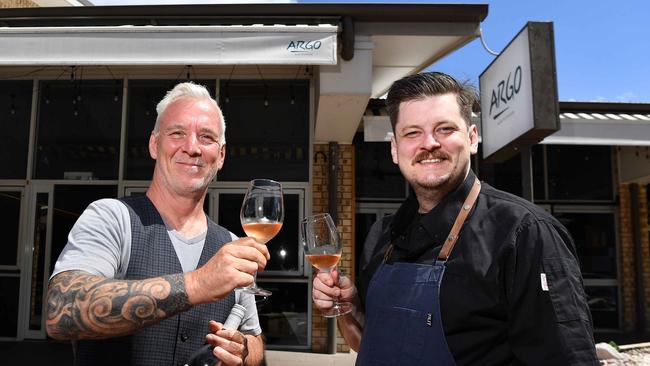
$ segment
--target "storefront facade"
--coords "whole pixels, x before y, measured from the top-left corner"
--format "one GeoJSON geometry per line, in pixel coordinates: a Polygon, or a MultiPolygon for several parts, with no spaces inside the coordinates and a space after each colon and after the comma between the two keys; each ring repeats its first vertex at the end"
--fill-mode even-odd
{"type": "Polygon", "coordinates": [[[47,282],[55,262],[66,241],[68,231],[85,207],[95,199],[144,193],[154,168],[146,145],[155,120],[155,105],[175,83],[188,80],[206,85],[219,101],[226,119],[227,152],[225,166],[209,189],[204,210],[216,221],[241,236],[238,211],[249,179],[264,177],[283,182],[286,212],[282,232],[268,245],[272,257],[258,281],[275,294],[257,303],[268,349],[331,352],[349,350],[339,335],[311,306],[311,267],[305,262],[298,238],[298,222],[302,217],[319,212],[334,212],[346,246],[341,268],[354,274],[355,196],[355,156],[352,141],[370,97],[381,96],[393,80],[423,68],[475,38],[481,21],[487,14],[487,5],[354,5],[278,4],[248,6],[231,4],[207,6],[3,9],[0,13],[0,44],[7,52],[0,56],[0,119],[4,127],[1,160],[4,168],[0,174],[0,211],[2,227],[8,238],[0,248],[0,290],[4,291],[0,311],[0,338],[7,340],[46,339],[44,327],[47,282]],[[280,57],[263,48],[279,39],[284,45],[280,57]],[[245,37],[245,52],[227,41],[245,37]],[[325,38],[306,39],[317,32],[325,38]],[[332,52],[319,54],[328,47],[332,52]]]}

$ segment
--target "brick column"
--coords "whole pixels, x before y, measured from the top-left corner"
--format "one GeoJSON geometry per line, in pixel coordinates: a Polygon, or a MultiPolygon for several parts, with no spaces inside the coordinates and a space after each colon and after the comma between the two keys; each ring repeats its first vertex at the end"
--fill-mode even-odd
{"type": "Polygon", "coordinates": [[[637,218],[641,236],[642,259],[643,280],[645,296],[645,305],[646,331],[650,331],[650,237],[649,232],[647,187],[646,185],[639,185],[639,193],[638,197],[639,207],[639,217],[637,218]]]}
{"type": "MultiPolygon", "coordinates": [[[[354,214],[355,210],[354,183],[354,150],[353,145],[339,145],[337,191],[338,205],[337,210],[338,220],[336,224],[342,236],[343,252],[339,268],[347,274],[353,273],[354,257],[354,214]]],[[[328,188],[329,171],[327,159],[330,147],[326,144],[314,144],[314,157],[312,182],[313,202],[313,214],[327,212],[329,195],[328,188]]],[[[327,352],[327,321],[315,308],[312,317],[312,352],[327,352]]],[[[349,352],[349,348],[340,334],[337,330],[337,352],[349,352]]]]}
{"type": "Polygon", "coordinates": [[[23,8],[34,7],[38,7],[38,5],[32,1],[28,0],[3,0],[1,1],[0,2],[0,8],[23,8]]]}
{"type": "Polygon", "coordinates": [[[620,283],[621,300],[622,302],[620,308],[623,314],[622,321],[622,325],[623,331],[633,331],[635,327],[636,317],[636,304],[635,300],[636,296],[635,263],[635,258],[633,238],[630,197],[630,188],[629,184],[620,184],[618,189],[619,201],[619,238],[620,242],[619,263],[621,276],[620,283]]]}

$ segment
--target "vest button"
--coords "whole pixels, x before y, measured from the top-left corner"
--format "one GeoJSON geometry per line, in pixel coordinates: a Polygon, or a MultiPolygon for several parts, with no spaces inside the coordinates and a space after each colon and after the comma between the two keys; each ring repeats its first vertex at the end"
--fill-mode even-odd
{"type": "Polygon", "coordinates": [[[182,342],[186,342],[189,338],[189,336],[187,334],[183,333],[182,335],[181,333],[180,339],[182,342]]]}

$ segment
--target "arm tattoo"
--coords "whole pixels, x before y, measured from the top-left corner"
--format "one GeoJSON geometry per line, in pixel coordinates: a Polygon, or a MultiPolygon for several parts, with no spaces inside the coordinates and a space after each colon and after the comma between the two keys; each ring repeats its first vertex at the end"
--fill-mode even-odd
{"type": "Polygon", "coordinates": [[[53,277],[49,284],[47,303],[47,316],[46,325],[48,334],[55,339],[98,339],[126,335],[191,308],[186,291],[183,274],[176,274],[141,280],[122,280],[110,279],[80,271],[65,271],[53,277]]]}

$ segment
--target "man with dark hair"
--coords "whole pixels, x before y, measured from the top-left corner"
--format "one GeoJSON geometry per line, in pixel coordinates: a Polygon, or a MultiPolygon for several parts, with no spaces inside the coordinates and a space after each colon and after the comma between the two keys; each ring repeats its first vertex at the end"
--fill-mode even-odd
{"type": "Polygon", "coordinates": [[[476,94],[474,89],[443,73],[423,73],[402,78],[391,85],[386,102],[394,132],[391,147],[392,158],[414,191],[394,215],[383,218],[373,225],[365,243],[356,286],[346,277],[320,272],[313,282],[313,299],[317,309],[331,308],[334,297],[357,304],[354,313],[338,318],[339,328],[352,348],[359,351],[357,366],[400,365],[598,365],[592,333],[592,326],[574,244],[567,230],[548,213],[534,204],[480,182],[470,168],[470,157],[478,150],[478,133],[470,118],[476,94]]]}
{"type": "Polygon", "coordinates": [[[48,335],[57,340],[73,340],[75,365],[182,365],[207,341],[215,346],[213,353],[221,361],[220,365],[259,365],[263,358],[263,342],[253,295],[232,291],[253,282],[255,272],[264,268],[269,257],[266,246],[249,237],[240,239],[211,220],[203,210],[207,189],[225,160],[225,122],[220,109],[205,87],[188,82],[176,85],[157,105],[157,119],[149,140],[149,153],[156,162],[151,183],[145,195],[94,201],[82,214],[70,232],[67,243],[58,260],[49,283],[46,328],[48,335]],[[238,329],[222,329],[222,325],[236,302],[247,308],[238,329]]]}

